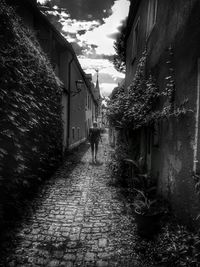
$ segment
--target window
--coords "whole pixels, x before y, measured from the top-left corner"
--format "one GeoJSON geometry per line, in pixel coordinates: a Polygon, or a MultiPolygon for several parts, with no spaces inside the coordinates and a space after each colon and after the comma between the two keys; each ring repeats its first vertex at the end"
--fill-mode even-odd
{"type": "Polygon", "coordinates": [[[77,131],[77,135],[79,141],[80,138],[80,128],[78,126],[77,131]]]}
{"type": "Polygon", "coordinates": [[[133,32],[133,36],[132,51],[132,63],[134,62],[137,56],[138,51],[138,47],[139,31],[140,19],[139,17],[134,27],[133,32]]]}
{"type": "Polygon", "coordinates": [[[149,0],[148,12],[147,25],[147,37],[149,36],[153,28],[156,23],[157,11],[157,0],[149,0]]]}
{"type": "Polygon", "coordinates": [[[75,128],[73,126],[72,131],[72,138],[74,141],[75,137],[75,128]]]}

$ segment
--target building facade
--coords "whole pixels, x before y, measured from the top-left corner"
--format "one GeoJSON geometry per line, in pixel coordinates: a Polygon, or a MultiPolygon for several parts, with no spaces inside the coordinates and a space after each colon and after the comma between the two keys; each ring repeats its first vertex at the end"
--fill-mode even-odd
{"type": "Polygon", "coordinates": [[[87,74],[86,76],[88,84],[88,88],[90,88],[90,90],[87,90],[87,92],[85,100],[85,105],[86,115],[85,122],[86,136],[88,136],[89,132],[89,128],[92,127],[93,122],[97,120],[97,115],[96,110],[98,106],[98,98],[96,94],[95,96],[95,89],[94,85],[92,81],[92,76],[91,74],[87,74]]]}
{"type": "MultiPolygon", "coordinates": [[[[195,189],[194,174],[199,174],[200,170],[199,160],[200,160],[199,112],[200,72],[200,52],[199,48],[200,38],[199,17],[200,5],[199,1],[179,0],[175,1],[149,0],[144,0],[138,1],[136,0],[131,2],[130,10],[128,18],[126,41],[126,66],[127,70],[125,84],[127,89],[134,77],[139,60],[146,49],[147,53],[147,59],[146,72],[150,73],[154,76],[160,92],[164,91],[167,86],[168,79],[173,79],[174,85],[174,94],[173,103],[176,108],[183,106],[183,103],[187,102],[184,115],[179,117],[173,116],[168,119],[161,120],[156,123],[153,128],[148,127],[139,131],[139,153],[138,158],[143,158],[147,170],[154,176],[158,178],[159,188],[159,192],[168,199],[179,218],[186,223],[191,223],[196,224],[196,217],[199,212],[199,201],[195,189]]],[[[168,103],[162,103],[163,106],[168,103]]]]}
{"type": "Polygon", "coordinates": [[[84,72],[71,45],[49,21],[47,17],[38,8],[35,0],[22,0],[18,1],[8,0],[6,1],[14,7],[22,19],[23,23],[34,33],[42,48],[42,49],[48,58],[57,77],[63,89],[62,102],[63,111],[62,115],[63,125],[63,152],[69,149],[71,149],[78,145],[82,142],[86,140],[88,134],[88,130],[92,123],[96,115],[95,110],[98,104],[91,81],[88,80],[87,76],[84,72]]]}
{"type": "Polygon", "coordinates": [[[78,61],[77,57],[74,57],[72,64],[71,74],[70,78],[71,82],[70,89],[70,119],[69,126],[70,124],[69,135],[69,149],[74,147],[85,141],[88,137],[89,129],[92,125],[92,123],[95,119],[95,108],[98,103],[94,95],[93,89],[93,85],[90,78],[92,76],[85,74],[78,61]]]}

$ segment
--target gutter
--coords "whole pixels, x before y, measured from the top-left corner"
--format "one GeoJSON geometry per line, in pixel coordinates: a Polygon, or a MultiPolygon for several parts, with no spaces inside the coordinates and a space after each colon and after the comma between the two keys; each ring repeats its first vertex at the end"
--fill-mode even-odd
{"type": "Polygon", "coordinates": [[[199,129],[199,125],[200,107],[200,60],[199,58],[197,63],[198,67],[198,72],[197,87],[197,91],[196,108],[195,125],[195,130],[194,145],[193,164],[193,173],[196,174],[198,165],[198,145],[199,129]]]}

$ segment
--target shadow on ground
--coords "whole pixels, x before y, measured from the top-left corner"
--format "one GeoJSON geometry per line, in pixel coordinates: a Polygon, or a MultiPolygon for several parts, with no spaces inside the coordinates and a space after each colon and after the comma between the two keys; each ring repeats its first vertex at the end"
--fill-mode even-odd
{"type": "MultiPolygon", "coordinates": [[[[10,245],[9,240],[15,240],[15,243],[12,244],[12,248],[9,247],[9,253],[11,253],[17,245],[18,242],[20,242],[20,238],[16,237],[20,229],[22,223],[28,223],[31,216],[34,212],[41,204],[42,199],[41,195],[45,194],[48,183],[52,180],[52,177],[62,169],[64,163],[67,168],[68,176],[73,171],[77,164],[87,164],[81,160],[84,155],[88,150],[90,146],[89,143],[85,142],[78,147],[72,150],[67,152],[64,157],[62,164],[55,173],[52,173],[52,175],[32,189],[31,191],[27,193],[26,197],[22,201],[21,206],[21,210],[20,214],[13,213],[11,212],[7,218],[4,225],[0,230],[0,244],[1,258],[4,250],[8,250],[6,248],[10,245]]],[[[0,264],[0,266],[4,266],[3,265],[0,264]]]]}

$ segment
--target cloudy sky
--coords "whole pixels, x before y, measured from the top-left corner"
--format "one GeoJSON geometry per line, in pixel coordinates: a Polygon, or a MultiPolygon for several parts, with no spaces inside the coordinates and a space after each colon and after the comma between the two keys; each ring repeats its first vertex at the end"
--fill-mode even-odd
{"type": "Polygon", "coordinates": [[[109,95],[112,90],[125,76],[115,70],[112,63],[112,57],[115,52],[113,47],[113,43],[115,40],[124,19],[127,17],[129,8],[129,0],[37,0],[42,4],[47,2],[50,8],[46,10],[51,20],[66,38],[72,44],[80,62],[85,72],[93,74],[93,81],[96,82],[96,74],[95,69],[99,69],[99,81],[102,95],[106,96],[109,95]]]}

